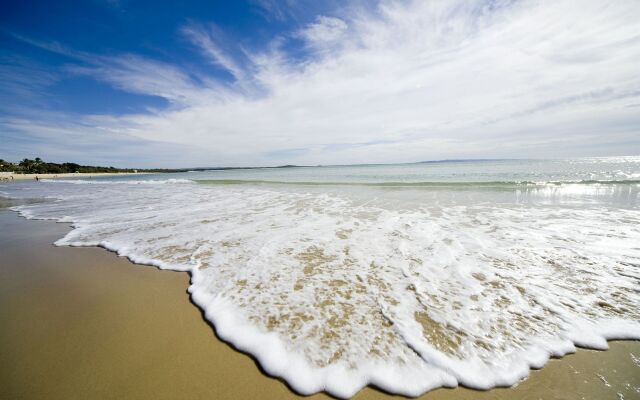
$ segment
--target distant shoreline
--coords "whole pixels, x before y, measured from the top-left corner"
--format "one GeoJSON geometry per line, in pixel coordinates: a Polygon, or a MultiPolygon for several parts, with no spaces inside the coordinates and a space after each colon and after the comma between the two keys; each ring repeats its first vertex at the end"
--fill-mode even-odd
{"type": "Polygon", "coordinates": [[[81,178],[85,178],[109,176],[138,175],[150,174],[147,172],[119,172],[97,173],[70,173],[48,174],[18,174],[10,172],[0,172],[0,182],[12,181],[13,180],[33,180],[37,177],[40,179],[50,179],[71,178],[76,177],[81,178]]]}

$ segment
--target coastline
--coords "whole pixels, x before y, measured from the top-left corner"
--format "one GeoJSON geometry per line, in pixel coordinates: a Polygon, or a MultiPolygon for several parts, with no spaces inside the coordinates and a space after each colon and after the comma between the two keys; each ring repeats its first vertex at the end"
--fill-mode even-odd
{"type": "MultiPolygon", "coordinates": [[[[114,398],[298,398],[280,381],[263,375],[253,360],[217,339],[211,327],[203,320],[200,310],[191,303],[187,294],[188,274],[135,265],[100,248],[53,247],[51,243],[69,231],[68,225],[46,221],[29,221],[6,209],[0,209],[0,252],[4,255],[0,272],[0,320],[1,332],[0,355],[10,367],[0,372],[0,389],[10,398],[114,398]]],[[[640,394],[640,365],[635,364],[631,354],[640,357],[640,341],[610,342],[610,350],[603,352],[579,349],[577,353],[549,363],[513,388],[503,388],[482,392],[461,388],[436,390],[420,397],[426,399],[508,399],[543,398],[589,399],[616,398],[618,392],[629,398],[640,394]]],[[[387,394],[368,388],[357,394],[356,399],[390,398],[387,394]]],[[[328,398],[324,393],[311,398],[328,398]]]]}
{"type": "Polygon", "coordinates": [[[75,177],[80,178],[86,178],[122,175],[140,175],[149,174],[146,172],[119,172],[97,173],[71,173],[49,174],[17,174],[9,172],[0,172],[0,180],[5,181],[3,182],[14,180],[34,180],[36,176],[40,179],[48,179],[71,178],[75,177]]]}

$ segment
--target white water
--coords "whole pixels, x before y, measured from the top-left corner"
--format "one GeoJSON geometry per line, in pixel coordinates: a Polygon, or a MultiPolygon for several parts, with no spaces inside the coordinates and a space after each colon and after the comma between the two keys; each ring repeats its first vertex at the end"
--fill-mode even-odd
{"type": "Polygon", "coordinates": [[[414,396],[436,387],[463,385],[482,389],[513,384],[528,375],[530,367],[541,368],[549,357],[575,351],[575,345],[605,349],[607,339],[640,339],[640,211],[637,206],[638,185],[548,185],[528,187],[446,189],[319,187],[300,185],[204,185],[181,179],[165,180],[154,176],[147,181],[109,180],[43,182],[1,186],[0,191],[12,197],[47,197],[55,200],[15,208],[26,217],[72,222],[75,228],[56,245],[103,246],[137,262],[192,273],[190,293],[222,338],[256,357],[267,373],[284,378],[297,392],[308,394],[323,390],[347,398],[369,383],[392,392],[414,396]]]}

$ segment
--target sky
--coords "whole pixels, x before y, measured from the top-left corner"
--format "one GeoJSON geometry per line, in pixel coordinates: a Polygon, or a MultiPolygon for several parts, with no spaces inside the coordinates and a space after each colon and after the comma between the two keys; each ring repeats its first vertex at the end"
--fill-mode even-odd
{"type": "Polygon", "coordinates": [[[86,0],[80,1],[21,1],[5,3],[0,10],[0,158],[7,160],[40,157],[48,161],[127,167],[160,167],[255,166],[414,162],[426,160],[465,158],[547,158],[640,155],[640,0],[522,0],[320,1],[300,0],[195,1],[86,0]]]}

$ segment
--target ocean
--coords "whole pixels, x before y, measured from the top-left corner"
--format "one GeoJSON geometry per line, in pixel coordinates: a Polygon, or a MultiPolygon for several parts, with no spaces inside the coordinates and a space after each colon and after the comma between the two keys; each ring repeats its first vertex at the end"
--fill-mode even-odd
{"type": "Polygon", "coordinates": [[[577,346],[606,349],[608,339],[640,339],[640,156],[554,160],[464,160],[391,165],[327,166],[226,170],[0,184],[0,196],[30,201],[13,208],[25,217],[71,223],[75,228],[55,245],[104,247],[136,262],[191,273],[190,294],[221,338],[255,357],[266,372],[284,379],[295,390],[305,395],[324,390],[338,397],[349,397],[369,383],[393,393],[414,396],[437,387],[466,386],[481,389],[511,385],[527,377],[531,368],[540,368],[552,357],[574,352],[577,346]]]}

